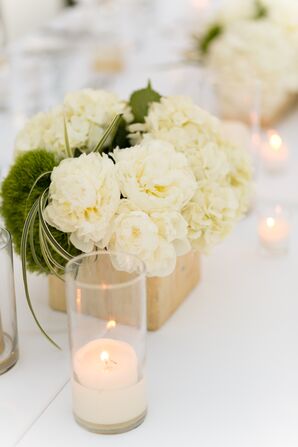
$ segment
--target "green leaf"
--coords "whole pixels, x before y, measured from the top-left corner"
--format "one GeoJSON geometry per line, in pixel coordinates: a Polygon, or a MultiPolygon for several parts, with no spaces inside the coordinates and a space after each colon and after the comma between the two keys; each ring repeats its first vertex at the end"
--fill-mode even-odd
{"type": "Polygon", "coordinates": [[[147,116],[149,107],[151,103],[155,102],[159,102],[161,98],[160,94],[152,89],[150,81],[149,80],[147,87],[143,89],[138,90],[133,93],[130,98],[130,104],[134,117],[134,121],[140,123],[145,122],[145,117],[147,116]]]}
{"type": "Polygon", "coordinates": [[[255,0],[255,10],[254,19],[259,20],[267,17],[268,15],[268,10],[266,6],[260,1],[262,0],[255,0]]]}
{"type": "Polygon", "coordinates": [[[200,51],[203,55],[207,54],[211,43],[223,33],[224,29],[222,25],[220,24],[212,24],[206,32],[202,37],[199,43],[199,47],[200,51]]]}
{"type": "Polygon", "coordinates": [[[81,149],[76,148],[74,151],[73,156],[75,158],[77,158],[81,156],[83,152],[84,151],[79,150],[81,149]]]}
{"type": "Polygon", "coordinates": [[[61,349],[55,342],[46,332],[41,325],[35,313],[32,305],[29,291],[26,264],[28,238],[32,224],[34,223],[34,219],[36,215],[36,211],[38,207],[38,203],[39,199],[37,199],[30,210],[24,224],[21,241],[21,251],[22,269],[25,292],[26,297],[29,308],[34,319],[36,323],[40,330],[43,334],[53,345],[59,349],[61,349]]]}
{"type": "Polygon", "coordinates": [[[97,152],[101,153],[103,150],[104,146],[108,139],[113,140],[117,131],[117,130],[122,118],[122,114],[117,114],[114,118],[106,130],[98,143],[92,152],[97,152]]]}

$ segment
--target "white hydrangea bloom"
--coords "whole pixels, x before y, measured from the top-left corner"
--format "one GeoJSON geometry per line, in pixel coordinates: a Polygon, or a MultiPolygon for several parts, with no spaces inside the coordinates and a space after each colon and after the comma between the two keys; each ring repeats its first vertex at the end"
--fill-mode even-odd
{"type": "Polygon", "coordinates": [[[148,139],[139,145],[124,149],[116,149],[113,154],[116,163],[117,175],[120,185],[121,193],[142,211],[165,210],[175,210],[180,211],[188,202],[194,194],[196,187],[196,181],[185,156],[176,152],[173,146],[165,141],[153,140],[148,139]]]}
{"type": "Polygon", "coordinates": [[[59,230],[66,233],[71,233],[70,240],[75,247],[84,252],[91,252],[95,246],[104,247],[104,240],[112,219],[119,206],[120,198],[120,192],[117,181],[114,164],[106,155],[92,153],[88,155],[84,154],[77,158],[65,159],[52,171],[49,193],[50,200],[44,214],[46,221],[59,230]]]}
{"type": "Polygon", "coordinates": [[[229,234],[233,228],[234,224],[238,219],[239,209],[239,203],[235,191],[231,188],[227,186],[219,186],[214,184],[198,190],[194,198],[185,208],[183,214],[189,225],[189,235],[193,246],[203,252],[207,252],[229,234]]]}
{"type": "Polygon", "coordinates": [[[232,23],[239,20],[248,19],[252,18],[255,14],[255,0],[222,0],[220,6],[216,12],[216,19],[214,19],[225,26],[227,26],[232,23]]]}
{"type": "Polygon", "coordinates": [[[298,47],[290,45],[288,37],[283,29],[266,20],[252,21],[238,22],[230,26],[222,36],[211,45],[208,55],[208,65],[216,75],[218,81],[218,93],[228,115],[240,113],[244,103],[248,109],[252,108],[255,88],[253,82],[258,79],[261,83],[262,97],[262,110],[264,114],[269,113],[288,95],[298,90],[298,64],[297,55],[298,47]],[[247,103],[251,97],[251,104],[247,103]]]}
{"type": "Polygon", "coordinates": [[[24,151],[36,149],[44,149],[55,152],[61,156],[65,156],[64,118],[65,118],[71,148],[92,148],[99,140],[108,126],[116,115],[122,113],[125,120],[129,123],[132,119],[132,115],[130,109],[125,101],[120,100],[115,94],[102,90],[98,90],[84,89],[67,95],[62,106],[57,107],[47,112],[39,114],[30,119],[22,130],[17,135],[15,147],[17,153],[24,151]]]}
{"type": "MultiPolygon", "coordinates": [[[[160,102],[151,105],[144,124],[135,125],[131,126],[131,131],[146,132],[143,136],[144,142],[149,141],[153,138],[169,142],[174,146],[177,152],[182,152],[187,158],[197,181],[197,190],[195,195],[183,210],[183,215],[189,226],[189,236],[194,247],[198,248],[202,251],[207,251],[226,236],[247,209],[249,204],[251,175],[251,167],[247,151],[230,140],[226,135],[226,131],[218,120],[192,103],[189,98],[179,97],[162,98],[160,102]]],[[[140,139],[142,134],[137,134],[140,139]]]]}
{"type": "Polygon", "coordinates": [[[254,0],[223,0],[220,7],[214,11],[203,26],[203,30],[198,38],[202,38],[214,24],[221,25],[223,32],[210,43],[207,54],[203,55],[204,62],[214,75],[215,88],[221,113],[225,118],[238,118],[246,121],[250,119],[248,113],[254,109],[258,94],[261,99],[261,119],[264,124],[270,123],[286,110],[294,100],[298,90],[298,2],[294,0],[262,0],[258,3],[254,0]],[[257,19],[258,5],[264,9],[265,13],[264,17],[257,19]]]}
{"type": "Polygon", "coordinates": [[[27,121],[24,127],[19,132],[16,137],[15,148],[16,153],[38,149],[45,149],[56,152],[65,151],[64,145],[61,150],[62,141],[64,141],[63,122],[63,111],[62,107],[56,107],[50,111],[39,113],[27,121]]]}
{"type": "Polygon", "coordinates": [[[274,21],[274,22],[290,32],[297,31],[298,27],[298,2],[295,0],[262,0],[262,2],[268,10],[270,20],[274,21]]]}
{"type": "MultiPolygon", "coordinates": [[[[298,54],[298,2],[295,0],[262,0],[267,7],[270,12],[270,20],[275,24],[281,28],[286,34],[288,38],[288,45],[294,47],[296,52],[296,56],[298,54]]],[[[298,71],[298,58],[296,57],[296,71],[298,71]]]]}
{"type": "MultiPolygon", "coordinates": [[[[214,23],[221,23],[226,28],[236,22],[246,20],[255,20],[257,10],[256,6],[257,2],[254,0],[222,0],[219,7],[214,9],[207,19],[209,23],[205,25],[207,27],[214,23]]],[[[272,22],[273,22],[292,33],[298,26],[298,2],[295,0],[260,0],[259,3],[266,11],[266,18],[272,22]]]]}

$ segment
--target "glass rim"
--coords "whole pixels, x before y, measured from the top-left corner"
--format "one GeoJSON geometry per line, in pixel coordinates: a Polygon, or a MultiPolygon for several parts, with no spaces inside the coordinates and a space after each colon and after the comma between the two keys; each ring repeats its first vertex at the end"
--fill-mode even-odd
{"type": "Polygon", "coordinates": [[[0,250],[1,250],[7,247],[11,242],[11,235],[9,231],[5,228],[1,226],[0,227],[0,233],[4,233],[6,237],[6,242],[5,240],[2,244],[0,241],[0,250]]]}
{"type": "Polygon", "coordinates": [[[98,255],[118,255],[127,256],[136,260],[137,260],[141,268],[140,272],[138,274],[135,278],[119,283],[102,285],[98,284],[92,284],[80,281],[73,280],[79,287],[89,289],[105,290],[118,289],[130,286],[136,283],[145,277],[146,277],[146,269],[145,264],[137,255],[131,254],[127,252],[108,250],[99,250],[97,251],[93,251],[89,253],[83,253],[75,257],[68,261],[65,267],[65,277],[72,273],[71,268],[76,262],[79,266],[78,261],[83,259],[98,255]]]}

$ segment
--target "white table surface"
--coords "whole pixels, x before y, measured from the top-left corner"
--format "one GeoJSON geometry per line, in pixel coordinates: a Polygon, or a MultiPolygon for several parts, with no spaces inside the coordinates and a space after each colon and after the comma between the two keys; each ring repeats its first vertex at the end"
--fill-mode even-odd
{"type": "MultiPolygon", "coordinates": [[[[47,283],[44,277],[30,276],[32,296],[36,312],[49,332],[63,347],[62,353],[52,347],[36,328],[25,301],[19,259],[15,258],[15,271],[20,349],[20,359],[15,367],[0,377],[0,447],[36,447],[93,446],[150,447],[154,446],[229,447],[298,447],[298,357],[297,353],[298,335],[298,277],[297,273],[298,225],[297,219],[293,218],[293,230],[290,250],[287,255],[279,257],[264,257],[259,250],[256,232],[256,216],[254,212],[241,223],[229,238],[202,261],[203,274],[201,283],[170,320],[157,332],[148,334],[148,360],[149,412],[144,424],[129,433],[113,436],[95,435],[84,430],[75,423],[72,416],[69,380],[70,372],[67,343],[66,315],[49,310],[47,302],[47,283]]],[[[257,184],[258,195],[271,199],[289,200],[295,211],[298,201],[298,163],[297,130],[298,110],[278,127],[290,147],[292,160],[289,170],[282,176],[271,178],[262,174],[257,184]]],[[[142,85],[149,75],[162,93],[190,93],[195,84],[194,69],[175,69],[161,73],[149,67],[128,73],[116,83],[115,88],[124,98],[134,88],[142,85]]],[[[0,153],[0,165],[10,162],[13,134],[7,118],[0,118],[1,144],[8,149],[0,153]]]]}

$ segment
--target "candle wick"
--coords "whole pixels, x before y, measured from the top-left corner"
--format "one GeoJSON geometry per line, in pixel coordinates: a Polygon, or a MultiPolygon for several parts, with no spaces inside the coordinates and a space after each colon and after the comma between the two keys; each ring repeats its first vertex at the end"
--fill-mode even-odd
{"type": "Polygon", "coordinates": [[[104,365],[104,369],[106,370],[110,370],[112,369],[112,365],[111,364],[115,365],[119,364],[117,362],[110,358],[106,359],[103,360],[104,365]]]}

